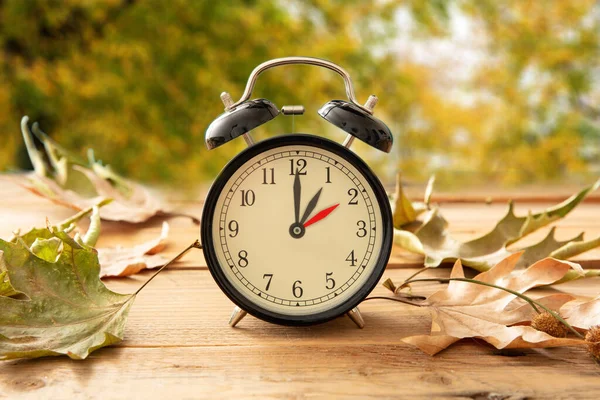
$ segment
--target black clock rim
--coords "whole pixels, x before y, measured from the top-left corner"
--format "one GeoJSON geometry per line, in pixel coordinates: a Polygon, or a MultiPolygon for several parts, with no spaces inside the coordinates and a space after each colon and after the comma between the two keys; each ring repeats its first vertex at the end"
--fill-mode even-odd
{"type": "Polygon", "coordinates": [[[212,184],[205,201],[202,215],[200,232],[204,256],[211,274],[219,287],[234,304],[256,317],[265,321],[281,325],[294,326],[301,326],[314,325],[326,322],[345,314],[360,304],[376,286],[385,270],[391,254],[393,235],[392,213],[388,197],[380,181],[364,161],[351,151],[339,144],[328,139],[307,134],[289,134],[275,137],[261,141],[244,150],[232,159],[223,169],[212,184]],[[382,221],[382,249],[372,273],[363,286],[345,302],[325,311],[309,315],[286,315],[265,309],[249,300],[229,282],[218,262],[213,241],[212,228],[212,222],[218,198],[225,185],[232,175],[248,160],[270,149],[289,145],[307,145],[330,151],[348,161],[362,173],[371,187],[380,206],[382,221]]]}

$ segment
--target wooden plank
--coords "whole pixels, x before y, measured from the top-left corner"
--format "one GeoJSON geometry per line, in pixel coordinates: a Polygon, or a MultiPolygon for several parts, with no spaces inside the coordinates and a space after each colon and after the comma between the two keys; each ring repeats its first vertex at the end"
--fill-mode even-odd
{"type": "MultiPolygon", "coordinates": [[[[164,272],[141,292],[131,310],[123,343],[97,351],[86,362],[76,362],[64,357],[0,362],[0,398],[165,398],[337,398],[492,398],[596,398],[600,389],[599,368],[583,349],[555,349],[500,352],[483,343],[473,340],[463,341],[433,358],[401,342],[402,337],[429,332],[430,320],[427,310],[393,302],[373,300],[360,305],[367,326],[360,331],[345,317],[314,327],[297,328],[272,325],[248,316],[234,329],[226,325],[233,305],[218,288],[206,268],[200,251],[194,251],[172,269],[164,272]]],[[[14,184],[5,184],[0,189],[4,204],[0,211],[0,237],[6,238],[14,229],[43,225],[46,217],[55,223],[69,216],[73,212],[31,195],[14,184]]],[[[466,241],[490,229],[506,210],[502,204],[453,204],[441,204],[454,236],[466,241]]],[[[160,233],[161,220],[155,219],[140,225],[104,223],[100,246],[131,245],[151,239],[160,233]]],[[[583,204],[566,219],[559,222],[557,236],[564,239],[586,229],[589,238],[600,235],[598,204],[583,204]]],[[[166,255],[173,255],[198,237],[198,228],[185,219],[170,219],[172,230],[166,255]]],[[[423,259],[394,248],[393,260],[384,276],[400,282],[419,269],[423,259]]],[[[588,299],[597,295],[599,278],[533,291],[540,296],[562,290],[588,299]]],[[[152,274],[147,272],[130,278],[105,280],[109,288],[124,293],[131,293],[152,274]]],[[[200,216],[202,205],[197,202],[178,202],[181,211],[200,216]]],[[[415,293],[427,295],[443,286],[435,282],[413,287],[415,293]]],[[[586,265],[597,266],[600,252],[591,251],[577,259],[586,265]]],[[[518,212],[542,210],[545,204],[518,205],[518,212]]],[[[545,235],[546,230],[527,237],[523,244],[534,243],[545,235]]],[[[447,267],[426,272],[430,276],[448,276],[447,267]]],[[[389,292],[379,285],[372,294],[386,296],[389,292]]]]}
{"type": "MultiPolygon", "coordinates": [[[[600,390],[599,369],[584,350],[576,348],[500,352],[483,343],[473,340],[464,341],[432,358],[400,341],[401,337],[428,332],[430,319],[426,310],[393,302],[369,301],[360,306],[367,326],[360,331],[345,317],[314,327],[299,328],[276,326],[247,316],[237,328],[229,328],[226,323],[232,304],[219,290],[206,270],[171,270],[158,277],[140,294],[132,308],[124,342],[117,346],[97,351],[86,362],[75,362],[64,357],[0,363],[0,398],[165,398],[332,398],[339,397],[370,398],[509,398],[594,398],[600,390]]],[[[128,279],[108,280],[109,287],[124,292],[133,291],[150,273],[128,279]]],[[[597,289],[597,285],[588,280],[570,283],[568,290],[590,297],[597,289]]],[[[415,270],[410,269],[387,270],[386,275],[399,282],[415,270]]],[[[416,287],[414,292],[428,294],[442,286],[435,283],[416,287]]],[[[438,269],[428,273],[438,276],[448,274],[446,270],[438,269]]],[[[387,291],[379,285],[373,295],[386,295],[387,291]]],[[[556,289],[536,291],[541,296],[556,289]]]]}
{"type": "MultiPolygon", "coordinates": [[[[0,238],[7,238],[17,229],[27,229],[32,226],[43,226],[47,217],[53,224],[73,215],[70,209],[58,206],[46,200],[33,195],[12,182],[3,182],[0,192],[3,199],[3,206],[0,210],[0,238]]],[[[450,231],[457,239],[465,241],[472,239],[490,230],[505,213],[507,206],[502,204],[441,204],[441,211],[449,222],[450,231]]],[[[104,247],[122,245],[126,243],[136,244],[158,236],[162,220],[155,218],[146,223],[137,225],[108,222],[103,222],[101,238],[97,246],[104,247]]],[[[588,239],[600,236],[600,205],[591,203],[583,203],[566,218],[555,223],[557,238],[563,240],[574,237],[585,230],[588,239]]],[[[168,247],[164,255],[173,256],[200,236],[198,227],[185,218],[173,218],[169,220],[172,228],[168,247]]],[[[422,264],[422,257],[407,252],[396,247],[390,261],[390,267],[415,267],[422,264]]],[[[573,261],[580,262],[584,268],[600,268],[600,248],[575,257],[573,261]]],[[[173,205],[177,211],[201,217],[202,205],[197,202],[180,202],[173,205]]],[[[187,257],[177,264],[177,268],[205,266],[202,255],[198,252],[187,257]]],[[[549,227],[535,232],[513,246],[518,248],[538,242],[548,233],[549,227]]],[[[516,205],[515,211],[524,216],[530,209],[534,212],[542,211],[551,204],[516,205]]],[[[86,229],[84,222],[81,229],[86,229]]]]}

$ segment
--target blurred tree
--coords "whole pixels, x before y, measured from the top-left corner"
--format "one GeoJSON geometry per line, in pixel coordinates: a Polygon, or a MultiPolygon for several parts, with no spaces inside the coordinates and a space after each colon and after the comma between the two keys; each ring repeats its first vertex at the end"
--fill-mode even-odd
{"type": "Polygon", "coordinates": [[[525,2],[517,0],[499,2],[494,0],[464,0],[452,2],[428,2],[420,29],[431,35],[449,35],[453,18],[468,18],[471,24],[472,42],[483,41],[484,54],[474,72],[461,81],[449,79],[458,93],[445,89],[444,70],[450,69],[456,72],[456,66],[440,64],[419,66],[410,74],[422,89],[412,91],[416,98],[408,103],[410,109],[404,122],[404,140],[410,148],[401,161],[401,165],[411,176],[428,171],[423,165],[437,161],[441,181],[464,183],[457,171],[474,172],[469,178],[511,184],[562,180],[600,171],[600,3],[594,0],[525,2]]]}
{"type": "MultiPolygon", "coordinates": [[[[391,176],[398,162],[407,177],[422,179],[435,170],[445,182],[463,182],[461,171],[476,171],[480,179],[516,183],[537,180],[560,179],[585,170],[598,161],[598,154],[585,149],[599,141],[598,114],[600,6],[592,0],[535,2],[478,0],[326,1],[235,0],[226,2],[182,0],[163,1],[101,0],[83,2],[75,0],[5,0],[0,3],[0,138],[0,170],[27,168],[18,127],[20,116],[27,114],[63,146],[83,155],[88,148],[125,175],[148,182],[165,182],[185,188],[213,178],[226,162],[245,146],[241,140],[208,153],[202,141],[206,127],[223,109],[218,95],[224,90],[239,98],[251,69],[267,59],[292,55],[306,55],[329,59],[347,68],[354,78],[358,97],[363,101],[373,92],[381,98],[377,113],[396,133],[397,159],[391,159],[357,143],[356,150],[373,162],[384,177],[391,176]],[[477,70],[460,81],[446,71],[447,65],[409,58],[396,49],[397,37],[407,34],[398,20],[400,12],[411,16],[410,39],[416,42],[451,37],[453,22],[457,17],[470,20],[485,40],[486,55],[477,70]]],[[[345,98],[342,81],[334,74],[311,67],[290,66],[261,75],[254,97],[267,97],[280,107],[286,104],[303,104],[308,108],[304,117],[280,117],[256,131],[258,138],[292,130],[322,134],[341,140],[345,135],[319,118],[314,111],[331,98],[345,98]]]]}
{"type": "MultiPolygon", "coordinates": [[[[18,123],[21,115],[29,115],[33,121],[39,120],[43,129],[64,146],[82,154],[90,147],[117,170],[140,180],[188,184],[214,177],[226,161],[243,147],[241,141],[208,154],[203,145],[204,129],[223,109],[218,94],[227,89],[235,97],[240,95],[249,73],[256,65],[270,58],[297,54],[319,56],[350,67],[357,78],[358,92],[364,100],[368,95],[362,86],[372,88],[377,72],[390,66],[379,65],[361,40],[379,40],[390,33],[370,35],[372,23],[393,22],[392,5],[371,6],[369,1],[336,2],[314,1],[309,3],[291,2],[284,6],[280,1],[147,1],[143,2],[110,0],[89,2],[69,1],[64,2],[7,0],[0,4],[0,40],[4,54],[0,67],[0,104],[4,111],[0,117],[0,130],[3,140],[0,169],[25,167],[25,162],[13,156],[20,141],[18,123]]],[[[289,67],[282,72],[268,73],[259,81],[256,96],[266,97],[279,104],[308,104],[310,116],[294,121],[298,129],[316,131],[329,130],[314,111],[328,99],[345,96],[342,81],[337,77],[312,68],[289,67]]],[[[281,117],[265,128],[263,134],[290,131],[292,120],[281,117]]]]}

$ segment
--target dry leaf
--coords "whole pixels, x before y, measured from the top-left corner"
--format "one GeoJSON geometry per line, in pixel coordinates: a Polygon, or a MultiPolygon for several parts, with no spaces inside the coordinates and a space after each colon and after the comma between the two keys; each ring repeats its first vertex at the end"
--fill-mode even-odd
{"type": "MultiPolygon", "coordinates": [[[[156,215],[173,215],[166,211],[164,205],[158,200],[158,196],[143,186],[119,176],[110,167],[94,159],[93,152],[89,152],[89,160],[85,161],[62,148],[41,131],[36,123],[33,124],[33,135],[28,126],[28,117],[24,116],[21,122],[21,129],[28,153],[34,167],[35,172],[27,175],[25,180],[20,179],[16,182],[37,195],[47,198],[55,203],[79,210],[86,209],[104,199],[113,199],[112,203],[101,210],[101,219],[137,223],[143,222],[156,215]],[[44,153],[35,147],[35,137],[39,140],[44,148],[44,153]]],[[[196,223],[200,223],[196,218],[190,217],[196,223]]]]}
{"type": "Polygon", "coordinates": [[[31,358],[56,355],[66,355],[74,359],[83,359],[97,349],[121,341],[129,309],[133,303],[136,295],[121,295],[108,290],[100,280],[98,258],[94,249],[76,241],[63,231],[53,231],[46,229],[43,235],[35,240],[36,247],[29,248],[22,239],[13,243],[0,240],[0,259],[14,289],[22,293],[23,298],[0,297],[0,359],[31,358]]]}
{"type": "Polygon", "coordinates": [[[137,273],[144,269],[151,269],[159,267],[168,262],[167,258],[157,254],[163,250],[166,245],[166,241],[169,231],[169,226],[167,222],[163,222],[161,233],[159,237],[131,248],[115,247],[117,248],[98,248],[98,255],[101,267],[100,277],[122,277],[132,275],[137,273]]]}
{"type": "Polygon", "coordinates": [[[566,320],[572,325],[578,328],[585,329],[589,329],[593,326],[600,325],[600,296],[599,296],[593,300],[580,304],[563,312],[566,320]]]}
{"type": "MultiPolygon", "coordinates": [[[[152,269],[163,265],[169,260],[158,254],[166,247],[166,241],[169,231],[169,226],[168,222],[163,222],[161,233],[159,237],[142,244],[129,248],[124,247],[97,249],[99,259],[102,266],[100,277],[115,276],[128,276],[139,272],[144,269],[152,269]]],[[[100,234],[101,224],[99,213],[100,208],[110,203],[106,201],[86,209],[50,228],[50,230],[56,230],[67,231],[72,234],[74,240],[82,245],[94,247],[100,234]],[[90,220],[88,230],[83,234],[77,229],[75,224],[80,220],[89,216],[90,220]]],[[[35,252],[37,240],[48,239],[52,237],[48,228],[34,228],[23,234],[18,233],[9,241],[15,243],[22,242],[35,252]]],[[[4,270],[0,259],[0,295],[11,292],[10,282],[5,276],[6,282],[2,282],[4,270]]],[[[43,248],[48,249],[47,244],[43,248]]],[[[56,249],[59,254],[60,249],[56,249]]],[[[39,254],[45,258],[44,254],[39,254]]]]}
{"type": "Polygon", "coordinates": [[[425,193],[424,202],[412,202],[406,197],[401,180],[401,175],[399,172],[396,177],[396,187],[394,195],[391,198],[391,205],[393,213],[393,224],[395,228],[399,229],[406,225],[416,221],[417,217],[429,209],[430,200],[432,192],[433,185],[435,181],[435,176],[430,177],[425,193]]]}
{"type": "MultiPolygon", "coordinates": [[[[515,305],[515,295],[502,290],[469,282],[451,281],[446,288],[436,292],[428,298],[424,304],[430,309],[432,317],[431,334],[407,337],[402,340],[419,348],[430,355],[434,355],[459,340],[465,338],[476,338],[484,340],[499,349],[508,348],[529,348],[586,345],[582,339],[556,338],[526,325],[514,325],[531,320],[535,313],[529,304],[515,305]]],[[[488,271],[479,274],[473,279],[522,293],[534,287],[551,284],[561,278],[574,267],[573,263],[563,262],[550,257],[538,262],[524,270],[513,272],[521,254],[514,254],[499,263],[488,271]]],[[[567,294],[555,294],[536,300],[542,305],[556,310],[574,298],[567,294]]],[[[451,274],[451,278],[465,278],[461,262],[457,260],[451,274]]]]}
{"type": "MultiPolygon", "coordinates": [[[[600,238],[584,242],[583,234],[566,241],[557,241],[554,237],[554,230],[551,230],[546,238],[537,244],[521,249],[508,249],[507,247],[533,232],[565,216],[571,211],[590,193],[596,190],[600,185],[600,180],[593,185],[581,191],[562,203],[535,214],[530,213],[526,216],[515,216],[511,202],[507,213],[489,233],[468,242],[461,242],[453,238],[448,231],[448,224],[437,207],[425,212],[423,222],[413,231],[395,229],[395,243],[408,250],[425,256],[425,267],[436,267],[446,261],[453,262],[460,259],[463,265],[482,271],[487,270],[509,255],[521,251],[525,251],[517,267],[523,268],[545,257],[551,256],[556,258],[565,259],[582,253],[593,248],[600,246],[600,238]]],[[[586,276],[598,276],[600,272],[596,270],[586,270],[586,276]]]]}

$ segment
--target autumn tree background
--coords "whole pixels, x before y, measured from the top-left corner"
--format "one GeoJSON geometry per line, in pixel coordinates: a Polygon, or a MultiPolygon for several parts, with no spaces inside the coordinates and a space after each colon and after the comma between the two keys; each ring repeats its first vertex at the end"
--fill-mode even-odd
{"type": "MultiPolygon", "coordinates": [[[[360,101],[374,93],[381,99],[375,113],[388,124],[396,136],[392,156],[382,155],[358,143],[354,149],[373,164],[384,180],[390,180],[398,168],[406,179],[422,181],[435,171],[440,186],[538,183],[587,181],[600,173],[600,5],[595,0],[520,1],[516,0],[292,1],[99,0],[94,1],[8,0],[0,1],[0,171],[30,168],[19,130],[20,116],[27,115],[63,146],[84,157],[88,148],[123,175],[151,183],[187,188],[211,181],[227,161],[245,146],[241,139],[210,152],[204,147],[203,136],[207,125],[224,110],[218,94],[226,90],[239,99],[251,69],[270,58],[298,55],[326,58],[350,71],[360,101]]],[[[346,135],[320,118],[315,111],[330,99],[345,98],[343,84],[338,75],[312,67],[292,66],[269,71],[260,77],[254,96],[268,98],[277,105],[302,104],[308,109],[304,117],[279,117],[256,131],[259,138],[292,131],[322,134],[340,141],[346,135]]]]}

